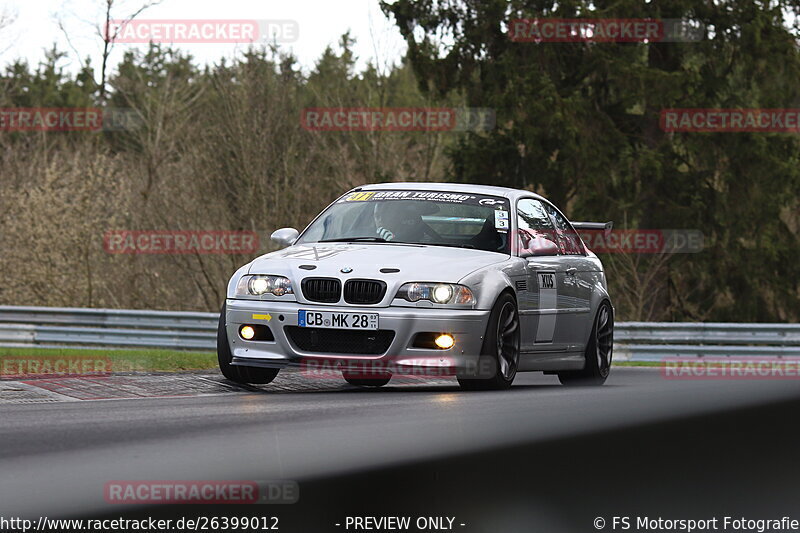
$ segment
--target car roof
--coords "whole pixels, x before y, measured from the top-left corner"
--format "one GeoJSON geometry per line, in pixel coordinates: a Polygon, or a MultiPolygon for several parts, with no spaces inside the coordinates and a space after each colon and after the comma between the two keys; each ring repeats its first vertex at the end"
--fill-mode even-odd
{"type": "Polygon", "coordinates": [[[473,184],[451,183],[417,182],[387,182],[389,183],[369,184],[358,187],[352,190],[416,190],[431,191],[458,192],[505,197],[511,199],[515,199],[521,197],[533,197],[539,199],[544,199],[543,197],[529,191],[504,187],[473,184]]]}

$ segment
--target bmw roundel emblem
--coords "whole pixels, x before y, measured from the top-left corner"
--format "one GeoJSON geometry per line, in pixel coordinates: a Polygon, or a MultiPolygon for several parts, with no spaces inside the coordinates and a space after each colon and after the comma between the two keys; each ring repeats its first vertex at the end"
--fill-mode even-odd
{"type": "Polygon", "coordinates": [[[354,270],[353,269],[349,267],[345,267],[340,270],[341,273],[350,273],[354,270]]]}

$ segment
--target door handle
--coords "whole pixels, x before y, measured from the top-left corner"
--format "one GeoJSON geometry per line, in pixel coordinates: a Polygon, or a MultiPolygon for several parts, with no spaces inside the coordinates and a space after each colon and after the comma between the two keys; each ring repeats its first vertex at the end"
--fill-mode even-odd
{"type": "Polygon", "coordinates": [[[570,276],[574,276],[577,272],[577,268],[573,267],[569,267],[571,268],[566,269],[566,274],[570,276]]]}

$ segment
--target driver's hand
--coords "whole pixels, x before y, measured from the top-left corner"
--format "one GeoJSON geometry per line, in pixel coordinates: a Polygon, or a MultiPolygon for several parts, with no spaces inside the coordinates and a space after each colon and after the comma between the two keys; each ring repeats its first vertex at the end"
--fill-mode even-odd
{"type": "Polygon", "coordinates": [[[387,241],[390,241],[394,239],[394,235],[391,231],[387,229],[382,227],[377,227],[377,235],[387,241]]]}

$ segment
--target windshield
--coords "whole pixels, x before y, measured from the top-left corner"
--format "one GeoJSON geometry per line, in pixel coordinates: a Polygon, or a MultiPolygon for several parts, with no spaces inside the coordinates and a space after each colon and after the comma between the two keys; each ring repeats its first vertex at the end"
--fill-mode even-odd
{"type": "Polygon", "coordinates": [[[304,244],[322,242],[381,242],[461,247],[508,254],[509,212],[508,200],[500,197],[453,192],[380,190],[349,193],[328,208],[304,233],[297,243],[304,244]]]}

